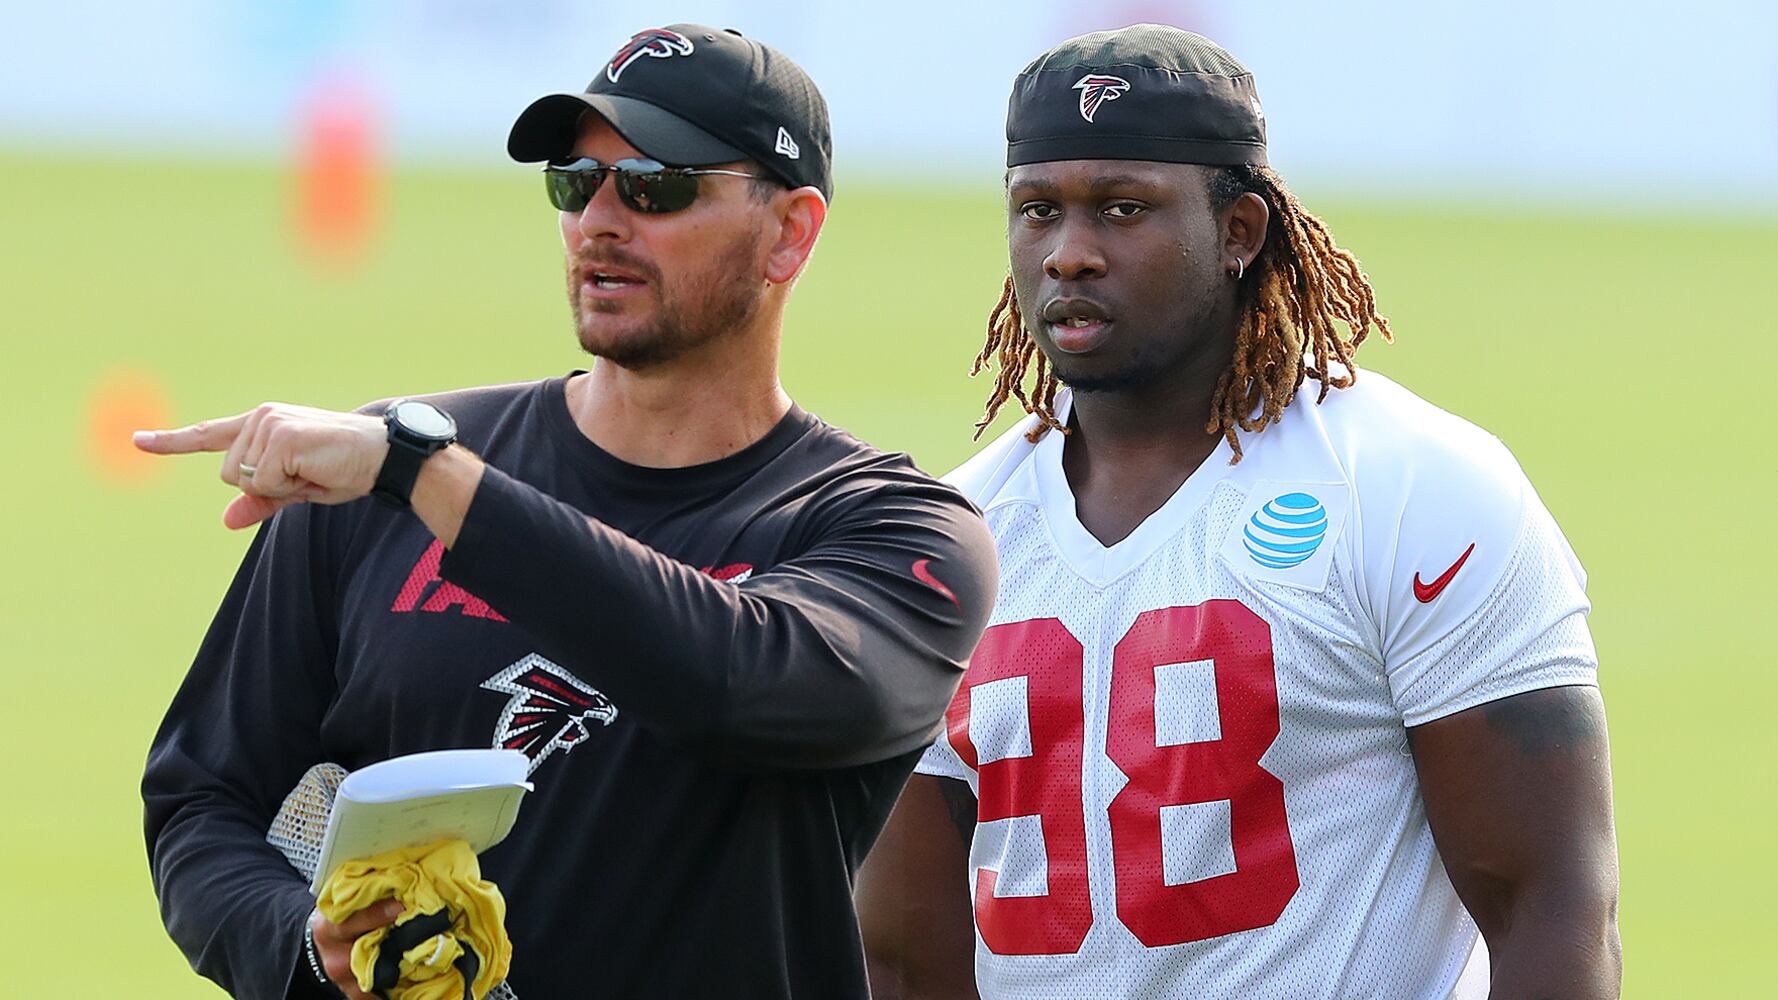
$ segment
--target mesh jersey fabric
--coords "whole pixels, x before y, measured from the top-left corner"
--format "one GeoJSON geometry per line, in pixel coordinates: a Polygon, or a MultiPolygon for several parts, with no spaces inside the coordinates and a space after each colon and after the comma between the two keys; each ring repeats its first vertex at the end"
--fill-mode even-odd
{"type": "Polygon", "coordinates": [[[478,1000],[506,977],[513,949],[504,926],[506,904],[496,885],[482,878],[475,853],[460,839],[445,839],[432,844],[397,849],[342,864],[326,882],[317,900],[317,909],[336,924],[376,903],[391,898],[401,901],[405,909],[394,925],[375,929],[358,937],[352,946],[351,966],[360,988],[396,1000],[478,1000]],[[385,944],[404,927],[443,913],[449,920],[436,920],[435,930],[404,947],[397,965],[381,954],[385,944]],[[470,997],[464,997],[464,977],[470,977],[470,997]],[[396,980],[391,987],[378,981],[391,976],[396,980]],[[379,977],[383,965],[395,967],[379,977]],[[473,955],[464,965],[465,952],[473,955]]]}
{"type": "Polygon", "coordinates": [[[1597,684],[1584,572],[1509,452],[1494,438],[1369,371],[1320,405],[1302,392],[1277,425],[1244,440],[1245,459],[1233,466],[1226,443],[1126,539],[1104,547],[1079,524],[1061,464],[1063,437],[1052,432],[1032,446],[1018,426],[949,477],[983,507],[1000,555],[1002,585],[989,628],[951,707],[947,731],[924,756],[918,771],[968,781],[978,796],[978,823],[969,858],[969,889],[976,903],[976,976],[984,998],[1263,997],[1432,1000],[1486,995],[1486,974],[1463,975],[1478,936],[1445,875],[1424,813],[1405,729],[1505,696],[1551,686],[1597,684]]]}
{"type": "Polygon", "coordinates": [[[325,762],[311,766],[284,798],[267,831],[267,842],[278,849],[296,870],[306,879],[311,879],[319,865],[328,820],[340,785],[349,772],[337,763],[325,762]]]}

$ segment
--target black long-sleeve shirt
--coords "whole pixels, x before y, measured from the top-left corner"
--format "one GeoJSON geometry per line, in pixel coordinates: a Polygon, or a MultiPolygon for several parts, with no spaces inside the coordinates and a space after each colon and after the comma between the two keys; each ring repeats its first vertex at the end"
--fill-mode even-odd
{"type": "Polygon", "coordinates": [[[761,440],[727,459],[684,469],[647,469],[623,463],[594,446],[571,421],[561,379],[431,397],[457,418],[463,440],[490,465],[448,554],[416,518],[363,501],[332,508],[303,505],[285,510],[255,539],[152,746],[143,785],[149,854],[167,928],[197,970],[244,999],[304,995],[298,932],[313,903],[301,878],[263,836],[282,798],[310,765],[331,760],[352,769],[399,754],[450,747],[509,746],[527,753],[535,785],[508,840],[483,855],[483,873],[503,888],[515,951],[509,982],[521,1000],[567,997],[866,997],[850,883],[923,746],[929,742],[994,600],[993,543],[968,502],[897,455],[882,454],[796,408],[761,440]]]}

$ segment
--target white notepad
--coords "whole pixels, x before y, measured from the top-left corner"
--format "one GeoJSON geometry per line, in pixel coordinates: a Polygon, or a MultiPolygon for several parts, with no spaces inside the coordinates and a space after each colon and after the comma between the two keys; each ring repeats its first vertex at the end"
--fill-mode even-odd
{"type": "Polygon", "coordinates": [[[353,772],[341,782],[327,825],[311,889],[317,896],[335,869],[347,862],[405,847],[425,845],[444,838],[462,838],[478,854],[504,840],[514,824],[522,798],[533,786],[526,779],[529,759],[519,751],[496,749],[464,749],[426,752],[388,759],[353,772]]]}

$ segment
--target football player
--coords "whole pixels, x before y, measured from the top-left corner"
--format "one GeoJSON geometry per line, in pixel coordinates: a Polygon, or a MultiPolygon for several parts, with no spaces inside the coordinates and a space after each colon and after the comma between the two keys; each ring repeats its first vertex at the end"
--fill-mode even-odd
{"type": "Polygon", "coordinates": [[[1618,996],[1617,870],[1607,738],[1581,565],[1513,458],[1496,438],[1353,363],[1367,334],[1390,335],[1365,273],[1267,165],[1264,120],[1250,73],[1209,40],[1171,27],[1142,25],[1067,40],[1020,73],[1010,100],[1006,189],[1011,272],[977,365],[999,367],[983,426],[1013,397],[1030,415],[951,476],[985,513],[1002,561],[998,604],[948,715],[948,732],[928,751],[862,877],[858,898],[878,997],[1299,998],[1406,1000],[1618,996]]]}

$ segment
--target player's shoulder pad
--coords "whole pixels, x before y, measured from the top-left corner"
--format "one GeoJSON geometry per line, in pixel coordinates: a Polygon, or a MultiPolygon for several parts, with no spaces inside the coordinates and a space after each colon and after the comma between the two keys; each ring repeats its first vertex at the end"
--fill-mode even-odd
{"type": "Polygon", "coordinates": [[[1022,464],[1029,459],[1036,446],[1027,436],[1040,425],[1037,417],[1029,416],[992,441],[975,455],[941,478],[964,494],[979,508],[985,511],[1022,464]]]}
{"type": "Polygon", "coordinates": [[[1498,438],[1471,423],[1429,403],[1378,373],[1365,371],[1353,387],[1332,393],[1318,414],[1333,452],[1345,469],[1358,502],[1351,540],[1360,600],[1369,607],[1386,643],[1408,630],[1445,628],[1480,609],[1513,570],[1525,544],[1556,549],[1529,556],[1569,562],[1577,577],[1581,571],[1515,458],[1498,438]]]}

